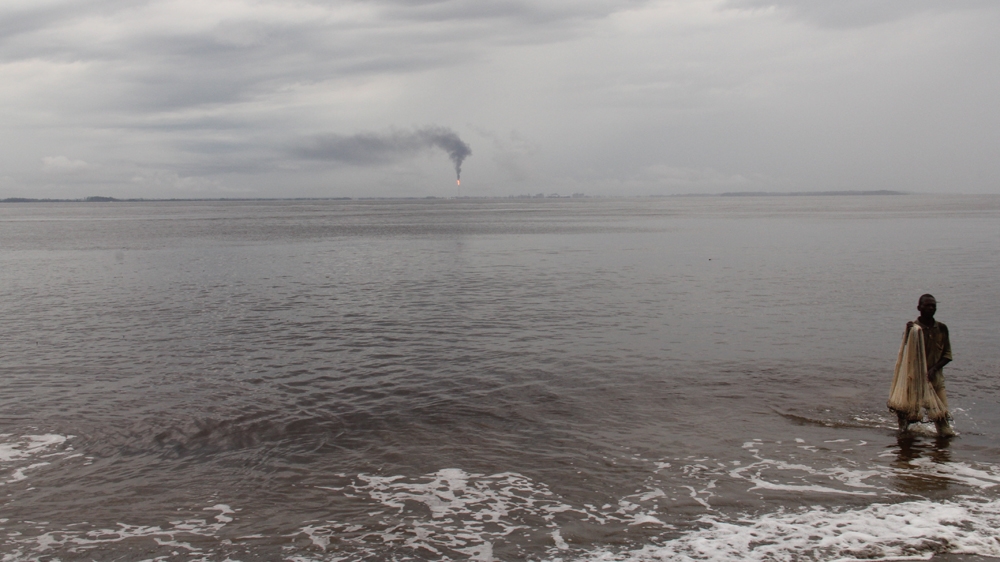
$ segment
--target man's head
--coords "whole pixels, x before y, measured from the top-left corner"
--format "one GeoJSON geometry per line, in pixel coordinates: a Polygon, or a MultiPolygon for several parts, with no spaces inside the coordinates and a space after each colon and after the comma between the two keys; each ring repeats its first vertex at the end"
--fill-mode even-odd
{"type": "Polygon", "coordinates": [[[923,294],[919,299],[917,308],[923,318],[932,318],[936,312],[936,300],[934,296],[930,294],[923,294]]]}

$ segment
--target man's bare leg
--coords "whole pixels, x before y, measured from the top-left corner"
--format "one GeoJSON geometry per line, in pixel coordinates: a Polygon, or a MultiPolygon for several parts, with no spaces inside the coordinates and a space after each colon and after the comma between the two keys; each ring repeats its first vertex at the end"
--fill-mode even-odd
{"type": "Polygon", "coordinates": [[[899,432],[907,432],[909,424],[908,415],[902,412],[897,412],[898,428],[899,432]]]}
{"type": "Polygon", "coordinates": [[[956,435],[954,431],[951,427],[949,421],[946,419],[941,421],[935,421],[937,432],[939,437],[953,437],[956,435]]]}

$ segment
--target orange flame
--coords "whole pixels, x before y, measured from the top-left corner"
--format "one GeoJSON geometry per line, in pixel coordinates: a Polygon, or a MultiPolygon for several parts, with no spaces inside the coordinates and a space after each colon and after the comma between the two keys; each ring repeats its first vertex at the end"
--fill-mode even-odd
{"type": "Polygon", "coordinates": [[[460,186],[460,179],[457,179],[456,181],[456,185],[460,186]]]}

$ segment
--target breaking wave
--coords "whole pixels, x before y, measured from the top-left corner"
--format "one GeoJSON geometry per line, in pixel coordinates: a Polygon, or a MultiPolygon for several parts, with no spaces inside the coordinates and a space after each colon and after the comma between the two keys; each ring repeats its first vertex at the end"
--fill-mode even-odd
{"type": "MultiPolygon", "coordinates": [[[[340,474],[334,482],[314,488],[337,505],[336,516],[300,522],[296,528],[268,530],[233,497],[190,509],[176,518],[157,525],[120,522],[115,525],[76,524],[57,528],[41,523],[0,519],[2,562],[42,560],[132,552],[162,560],[241,560],[278,559],[300,562],[371,560],[535,560],[598,562],[765,560],[776,561],[920,560],[945,552],[1000,557],[1000,499],[995,498],[1000,472],[997,466],[958,462],[937,462],[932,458],[884,459],[898,453],[884,452],[867,465],[850,460],[834,466],[815,466],[804,459],[817,452],[846,454],[868,446],[865,441],[836,439],[813,443],[798,439],[787,441],[748,440],[732,458],[681,457],[665,459],[633,458],[647,469],[645,481],[632,493],[600,505],[562,498],[550,485],[515,472],[483,474],[452,467],[421,475],[340,474]],[[959,491],[945,500],[929,499],[899,488],[900,479],[947,483],[959,491]],[[731,499],[754,495],[762,500],[754,509],[733,510],[731,499]],[[842,505],[808,500],[814,496],[850,499],[842,505]],[[780,498],[804,498],[796,507],[783,506],[780,498]],[[607,536],[634,538],[609,542],[607,536]]],[[[29,486],[31,475],[59,461],[83,456],[72,449],[72,436],[41,433],[19,436],[0,434],[0,473],[3,485],[29,486]]]]}

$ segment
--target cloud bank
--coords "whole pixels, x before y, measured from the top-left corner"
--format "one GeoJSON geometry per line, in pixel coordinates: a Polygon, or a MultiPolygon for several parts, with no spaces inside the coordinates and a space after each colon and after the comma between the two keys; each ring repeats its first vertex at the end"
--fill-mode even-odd
{"type": "Polygon", "coordinates": [[[65,156],[48,156],[42,158],[42,169],[47,172],[60,173],[75,173],[93,168],[93,166],[82,160],[73,160],[65,156]]]}
{"type": "Polygon", "coordinates": [[[748,191],[869,190],[993,193],[1000,191],[1000,74],[1000,3],[984,0],[905,0],[828,2],[819,0],[512,0],[228,1],[14,0],[0,4],[0,197],[83,197],[100,184],[101,194],[119,197],[173,197],[195,189],[205,196],[412,196],[453,194],[454,186],[440,161],[415,157],[425,151],[444,150],[463,177],[463,193],[485,195],[545,192],[633,195],[731,191],[735,182],[748,191]],[[455,131],[438,127],[404,128],[410,123],[453,124],[455,131]]]}

